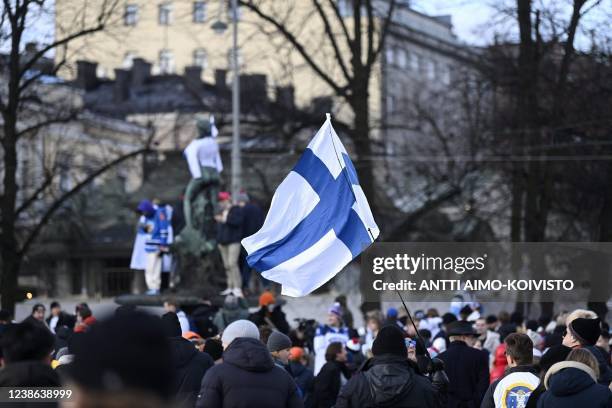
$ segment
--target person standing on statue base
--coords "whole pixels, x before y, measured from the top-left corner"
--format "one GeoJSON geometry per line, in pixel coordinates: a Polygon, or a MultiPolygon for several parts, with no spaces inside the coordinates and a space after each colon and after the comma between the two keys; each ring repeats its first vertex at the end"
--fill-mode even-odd
{"type": "Polygon", "coordinates": [[[160,293],[163,254],[168,251],[168,228],[169,224],[165,206],[155,208],[151,202],[145,200],[140,204],[138,208],[145,217],[145,223],[144,228],[148,234],[145,244],[146,257],[145,274],[145,279],[148,290],[147,295],[156,295],[160,293]]]}
{"type": "Polygon", "coordinates": [[[242,208],[237,205],[233,205],[231,201],[231,195],[227,192],[220,192],[218,197],[220,212],[214,216],[217,223],[217,241],[219,250],[222,258],[227,281],[227,288],[220,294],[227,295],[231,293],[239,297],[243,296],[242,289],[242,282],[239,265],[239,258],[241,247],[243,216],[242,208]]]}

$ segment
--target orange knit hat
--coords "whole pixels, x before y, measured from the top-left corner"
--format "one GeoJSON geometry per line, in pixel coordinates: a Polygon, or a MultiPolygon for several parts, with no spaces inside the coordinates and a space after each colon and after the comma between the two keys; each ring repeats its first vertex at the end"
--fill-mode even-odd
{"type": "Polygon", "coordinates": [[[271,304],[275,303],[275,298],[273,294],[269,291],[265,291],[260,295],[259,300],[259,306],[267,306],[271,304]]]}
{"type": "Polygon", "coordinates": [[[297,361],[301,359],[303,357],[304,353],[304,349],[300,347],[292,347],[290,350],[289,360],[292,361],[297,361]]]}

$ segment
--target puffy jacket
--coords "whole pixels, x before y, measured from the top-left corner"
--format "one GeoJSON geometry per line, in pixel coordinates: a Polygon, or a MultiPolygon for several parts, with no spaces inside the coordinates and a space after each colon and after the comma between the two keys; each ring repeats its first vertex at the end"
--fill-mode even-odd
{"type": "Polygon", "coordinates": [[[196,407],[201,408],[224,407],[240,408],[253,407],[280,408],[299,408],[303,407],[303,402],[297,390],[297,386],[287,371],[275,365],[266,347],[259,340],[250,338],[236,338],[223,353],[223,363],[216,365],[208,370],[202,381],[196,407]]]}
{"type": "Polygon", "coordinates": [[[359,372],[355,374],[341,390],[335,405],[336,408],[363,408],[378,407],[411,408],[441,408],[441,403],[438,399],[430,381],[426,378],[417,374],[406,359],[396,355],[386,354],[374,357],[366,362],[359,372]]]}
{"type": "Polygon", "coordinates": [[[309,397],[313,390],[314,384],[314,375],[311,369],[308,368],[298,362],[289,362],[289,371],[300,390],[305,400],[309,397]]]}
{"type": "Polygon", "coordinates": [[[201,382],[207,370],[215,364],[210,355],[198,351],[191,342],[181,337],[174,337],[169,339],[175,371],[174,380],[172,391],[178,401],[186,406],[193,406],[195,402],[200,388],[201,382]]]}
{"type": "Polygon", "coordinates": [[[571,361],[564,361],[553,365],[546,374],[544,381],[547,391],[540,396],[538,403],[537,408],[574,408],[578,407],[599,408],[608,408],[612,407],[612,394],[608,388],[602,385],[597,383],[597,379],[593,370],[585,364],[571,361]]]}
{"type": "Polygon", "coordinates": [[[605,386],[609,386],[612,380],[612,370],[610,369],[610,365],[609,356],[605,354],[603,350],[598,347],[594,346],[586,346],[585,349],[589,350],[594,356],[598,362],[600,374],[598,379],[598,383],[605,386]]]}

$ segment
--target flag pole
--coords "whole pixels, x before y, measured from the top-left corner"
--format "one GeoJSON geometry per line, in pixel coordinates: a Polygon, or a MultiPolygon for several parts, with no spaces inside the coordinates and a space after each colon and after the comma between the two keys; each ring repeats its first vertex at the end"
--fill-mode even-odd
{"type": "MultiPolygon", "coordinates": [[[[425,342],[419,333],[417,328],[400,291],[396,288],[396,292],[408,317],[408,318],[414,329],[417,337],[421,342],[425,350],[426,356],[431,363],[431,357],[425,342]]],[[[331,139],[333,148],[339,164],[342,170],[345,167],[340,159],[340,157],[336,148],[333,136],[331,132],[331,114],[326,112],[326,119],[330,122],[329,127],[329,135],[331,139]]],[[[356,196],[352,187],[352,185],[345,172],[341,171],[345,179],[349,185],[350,190],[353,194],[355,200],[357,200],[356,196]]],[[[368,232],[372,238],[372,242],[374,242],[375,238],[370,228],[366,227],[368,232]]],[[[396,280],[393,271],[390,271],[393,280],[396,280]]]]}

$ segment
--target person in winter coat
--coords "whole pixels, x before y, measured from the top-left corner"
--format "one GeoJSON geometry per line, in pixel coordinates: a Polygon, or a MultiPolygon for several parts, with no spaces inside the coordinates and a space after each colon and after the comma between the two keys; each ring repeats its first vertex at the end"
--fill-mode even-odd
{"type": "Polygon", "coordinates": [[[61,305],[57,301],[53,301],[50,305],[50,309],[51,315],[45,320],[50,329],[52,333],[56,333],[56,327],[68,326],[71,330],[74,326],[76,321],[76,316],[70,314],[65,312],[61,309],[61,305]]]}
{"type": "Polygon", "coordinates": [[[219,308],[215,306],[208,300],[204,300],[195,308],[191,314],[191,318],[193,325],[194,331],[198,333],[203,339],[206,339],[217,336],[219,329],[214,323],[214,318],[219,308]]]}
{"type": "Polygon", "coordinates": [[[290,372],[289,363],[290,350],[292,345],[290,338],[286,335],[277,331],[273,331],[268,338],[266,342],[267,347],[271,355],[274,362],[277,366],[282,368],[290,372]]]}
{"type": "Polygon", "coordinates": [[[38,323],[43,325],[47,327],[44,317],[46,309],[44,305],[42,304],[35,304],[32,309],[31,315],[27,317],[22,321],[25,322],[29,322],[38,323]]]}
{"type": "Polygon", "coordinates": [[[92,311],[86,303],[82,303],[76,306],[76,322],[74,328],[74,333],[82,333],[88,331],[96,322],[96,318],[92,315],[92,311]]]}
{"type": "Polygon", "coordinates": [[[343,343],[333,342],[327,348],[325,355],[326,362],[316,377],[314,385],[313,402],[313,407],[318,408],[330,408],[335,405],[341,386],[347,382],[349,377],[349,371],[346,365],[347,357],[347,353],[343,343]]]}
{"type": "Polygon", "coordinates": [[[190,331],[190,324],[187,316],[185,312],[181,310],[180,305],[174,297],[168,297],[163,300],[163,306],[166,312],[171,312],[176,313],[178,319],[181,327],[182,335],[190,331]]]}
{"type": "Polygon", "coordinates": [[[508,368],[502,378],[492,383],[489,387],[480,406],[481,408],[524,407],[529,399],[532,393],[538,386],[540,381],[532,364],[533,360],[533,344],[529,336],[525,334],[513,333],[506,337],[504,341],[506,348],[506,356],[508,364],[508,368]]]}
{"type": "Polygon", "coordinates": [[[301,392],[304,400],[304,406],[308,408],[312,406],[312,393],[314,389],[314,375],[312,370],[308,366],[308,359],[304,352],[304,349],[300,347],[293,347],[290,349],[289,362],[289,371],[301,392]]]}
{"type": "Polygon", "coordinates": [[[538,401],[541,396],[546,390],[544,386],[544,379],[545,375],[552,365],[566,360],[567,357],[571,351],[571,349],[560,344],[548,349],[541,358],[539,364],[540,374],[539,372],[540,383],[536,389],[531,394],[525,408],[537,408],[538,401]]]}
{"type": "Polygon", "coordinates": [[[69,386],[77,400],[73,406],[77,407],[154,408],[171,407],[173,400],[174,372],[171,349],[164,328],[163,322],[159,317],[136,311],[128,311],[105,318],[83,334],[78,334],[72,337],[80,337],[79,343],[74,344],[74,361],[66,366],[66,373],[70,378],[69,386]]]}
{"type": "Polygon", "coordinates": [[[495,351],[492,364],[492,368],[490,374],[490,382],[492,383],[498,380],[503,376],[507,366],[506,351],[506,346],[504,342],[497,347],[495,351]]]}
{"type": "Polygon", "coordinates": [[[59,375],[50,367],[51,355],[54,345],[54,339],[52,334],[44,324],[29,321],[25,321],[21,323],[9,325],[0,340],[0,347],[3,353],[4,366],[0,370],[0,387],[57,387],[61,386],[59,375]]]}
{"type": "Polygon", "coordinates": [[[203,379],[196,404],[197,408],[229,407],[236,408],[247,407],[286,408],[299,408],[304,407],[295,383],[288,372],[275,365],[266,347],[259,339],[259,332],[256,325],[247,320],[238,320],[229,325],[223,332],[222,341],[224,349],[223,362],[209,369],[203,379]]]}
{"type": "Polygon", "coordinates": [[[444,362],[446,373],[450,382],[448,389],[448,408],[474,408],[479,407],[489,384],[488,356],[485,351],[479,350],[472,347],[477,334],[473,328],[471,323],[463,321],[457,321],[448,325],[448,334],[450,342],[446,351],[438,355],[438,358],[444,362]]]}
{"type": "Polygon", "coordinates": [[[240,206],[232,204],[230,194],[226,192],[220,192],[218,201],[222,212],[214,216],[217,223],[217,234],[216,238],[223,262],[227,280],[227,289],[221,292],[221,295],[227,295],[232,293],[236,296],[243,297],[242,288],[242,280],[239,265],[239,257],[241,249],[242,230],[243,220],[243,213],[240,206]]]}
{"type": "Polygon", "coordinates": [[[275,329],[284,334],[289,334],[289,324],[286,319],[285,313],[282,311],[281,304],[277,304],[275,296],[269,291],[264,291],[259,298],[259,310],[249,316],[249,320],[253,322],[257,327],[268,326],[273,329],[275,329]]]}
{"type": "Polygon", "coordinates": [[[605,386],[609,386],[612,380],[612,372],[609,359],[595,345],[600,335],[601,330],[599,318],[577,318],[568,323],[566,334],[564,334],[562,344],[573,349],[578,348],[584,348],[590,351],[597,360],[599,367],[599,371],[598,382],[605,386]]]}
{"type": "Polygon", "coordinates": [[[213,322],[219,331],[223,331],[228,325],[237,320],[246,319],[249,317],[248,306],[244,298],[234,296],[233,294],[230,294],[225,297],[223,306],[216,314],[213,322]]]}
{"type": "Polygon", "coordinates": [[[373,358],[369,359],[359,371],[342,387],[335,406],[337,408],[409,407],[422,408],[438,408],[441,404],[437,401],[431,382],[423,376],[418,374],[407,359],[407,350],[402,330],[393,325],[383,327],[378,334],[372,346],[373,358]]]}
{"type": "Polygon", "coordinates": [[[168,338],[170,344],[172,361],[175,369],[172,390],[172,394],[175,395],[175,401],[186,406],[193,406],[196,400],[202,380],[207,370],[214,365],[213,359],[207,354],[198,351],[190,341],[182,337],[181,332],[181,327],[176,313],[168,312],[162,316],[162,321],[165,333],[168,338]]]}
{"type": "Polygon", "coordinates": [[[577,407],[602,408],[612,408],[612,394],[609,388],[597,383],[598,373],[598,360],[587,350],[573,350],[568,356],[568,360],[554,364],[547,372],[544,380],[544,384],[547,390],[539,399],[537,408],[573,408],[577,407]],[[586,361],[582,362],[576,360],[586,361]]]}

